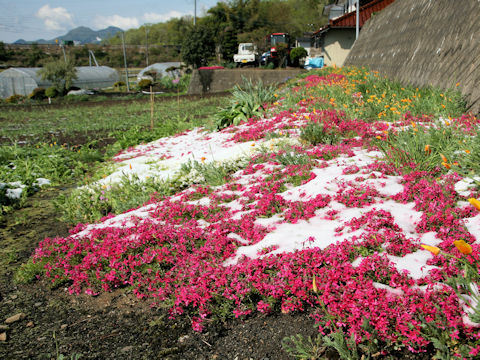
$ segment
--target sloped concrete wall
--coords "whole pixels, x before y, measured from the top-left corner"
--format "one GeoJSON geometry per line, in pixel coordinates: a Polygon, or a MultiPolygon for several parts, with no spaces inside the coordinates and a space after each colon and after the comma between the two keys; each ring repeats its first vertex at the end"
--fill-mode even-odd
{"type": "Polygon", "coordinates": [[[233,88],[237,84],[242,84],[242,77],[249,79],[255,83],[261,80],[266,86],[275,83],[282,83],[292,78],[305,71],[301,69],[281,69],[275,70],[253,69],[221,69],[219,70],[200,70],[205,75],[202,75],[197,69],[193,72],[188,92],[188,94],[195,95],[209,93],[225,92],[233,88]],[[202,84],[201,76],[205,76],[204,84],[202,84]]]}
{"type": "Polygon", "coordinates": [[[466,98],[469,110],[476,114],[480,113],[480,0],[398,0],[371,18],[364,26],[344,65],[366,66],[387,76],[416,86],[437,86],[443,88],[458,88],[466,98]]]}

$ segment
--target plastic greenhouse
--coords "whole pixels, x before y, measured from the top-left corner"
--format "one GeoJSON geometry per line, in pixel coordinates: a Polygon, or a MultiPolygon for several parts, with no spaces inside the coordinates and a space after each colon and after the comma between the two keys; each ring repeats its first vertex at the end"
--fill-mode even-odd
{"type": "MultiPolygon", "coordinates": [[[[36,87],[42,87],[46,88],[51,86],[51,81],[43,80],[37,73],[42,68],[10,68],[0,73],[0,98],[6,98],[16,94],[28,96],[36,87]]],[[[115,82],[119,81],[120,77],[117,71],[107,66],[87,66],[83,67],[76,67],[77,73],[77,79],[73,81],[73,86],[83,89],[99,89],[112,86],[115,82]]]]}
{"type": "Polygon", "coordinates": [[[149,76],[144,74],[153,71],[162,76],[162,77],[167,75],[168,76],[176,78],[180,76],[180,71],[178,70],[173,71],[166,73],[166,69],[172,68],[170,67],[180,68],[182,63],[180,62],[164,62],[162,63],[155,63],[145,68],[140,71],[137,77],[137,81],[139,81],[143,79],[144,78],[149,78],[149,76]]]}

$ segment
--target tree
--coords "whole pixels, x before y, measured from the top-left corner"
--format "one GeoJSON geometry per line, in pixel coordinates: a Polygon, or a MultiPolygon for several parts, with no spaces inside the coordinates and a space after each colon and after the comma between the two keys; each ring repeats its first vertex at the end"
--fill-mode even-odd
{"type": "Polygon", "coordinates": [[[237,36],[233,29],[231,28],[227,28],[229,29],[226,29],[223,35],[221,43],[221,50],[223,59],[227,61],[233,61],[233,57],[236,53],[238,49],[238,45],[237,36]]]}
{"type": "Polygon", "coordinates": [[[211,30],[204,26],[196,26],[188,33],[183,42],[182,47],[182,57],[186,64],[195,66],[195,68],[207,65],[209,60],[215,55],[215,45],[214,36],[211,30]]]}
{"type": "Polygon", "coordinates": [[[5,47],[5,46],[4,42],[0,41],[0,61],[4,61],[8,60],[8,53],[5,47]]]}
{"type": "Polygon", "coordinates": [[[77,77],[75,65],[72,59],[68,59],[64,62],[63,58],[55,61],[47,63],[45,65],[38,73],[43,80],[49,80],[61,95],[72,86],[73,80],[77,79],[77,77]]]}

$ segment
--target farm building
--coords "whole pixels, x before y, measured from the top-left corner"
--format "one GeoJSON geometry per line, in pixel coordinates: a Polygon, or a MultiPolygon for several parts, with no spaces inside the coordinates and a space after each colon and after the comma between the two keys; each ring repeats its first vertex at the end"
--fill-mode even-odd
{"type": "MultiPolygon", "coordinates": [[[[313,34],[313,47],[310,54],[314,53],[317,56],[323,56],[325,61],[325,65],[330,66],[334,65],[343,66],[346,58],[354,44],[356,35],[356,15],[355,2],[351,0],[345,1],[337,1],[338,5],[327,6],[325,11],[330,11],[329,18],[329,23],[313,34]]],[[[374,14],[382,10],[396,0],[364,0],[360,2],[359,15],[359,28],[361,29],[367,20],[374,14]]]]}
{"type": "MultiPolygon", "coordinates": [[[[51,86],[51,82],[47,80],[42,80],[38,73],[41,68],[10,68],[0,73],[0,98],[6,98],[15,94],[28,96],[35,88],[40,87],[46,88],[51,86]]],[[[84,67],[76,67],[77,73],[77,79],[73,81],[73,86],[83,89],[99,89],[111,86],[120,79],[118,72],[110,67],[104,66],[86,66],[84,67]]]]}

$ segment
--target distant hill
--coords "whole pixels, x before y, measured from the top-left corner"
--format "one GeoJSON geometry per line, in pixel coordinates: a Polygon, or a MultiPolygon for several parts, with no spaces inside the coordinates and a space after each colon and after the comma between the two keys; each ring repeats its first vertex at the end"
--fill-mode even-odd
{"type": "Polygon", "coordinates": [[[119,28],[111,26],[105,29],[95,31],[87,27],[81,26],[71,30],[66,34],[50,40],[41,39],[33,41],[27,41],[23,39],[19,39],[12,44],[30,44],[34,43],[41,44],[55,44],[55,40],[57,39],[60,41],[65,40],[65,41],[69,40],[81,44],[95,44],[99,43],[103,40],[112,36],[118,32],[123,30],[119,28]]]}

